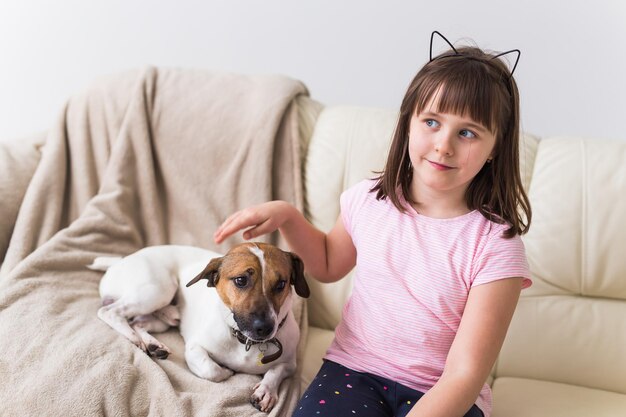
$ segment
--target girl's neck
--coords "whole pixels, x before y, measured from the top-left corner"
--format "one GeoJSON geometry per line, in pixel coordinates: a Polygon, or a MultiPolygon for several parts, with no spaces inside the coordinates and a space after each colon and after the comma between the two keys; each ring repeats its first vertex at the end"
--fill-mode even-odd
{"type": "Polygon", "coordinates": [[[457,217],[468,213],[471,211],[467,206],[465,199],[465,193],[458,193],[448,192],[444,193],[430,192],[427,190],[416,190],[416,187],[412,187],[410,204],[418,214],[433,218],[444,219],[457,217]]]}
{"type": "Polygon", "coordinates": [[[419,202],[411,202],[411,205],[416,212],[421,215],[432,218],[439,219],[445,219],[458,217],[466,214],[471,211],[465,205],[461,207],[457,205],[449,207],[443,204],[427,204],[419,202]]]}

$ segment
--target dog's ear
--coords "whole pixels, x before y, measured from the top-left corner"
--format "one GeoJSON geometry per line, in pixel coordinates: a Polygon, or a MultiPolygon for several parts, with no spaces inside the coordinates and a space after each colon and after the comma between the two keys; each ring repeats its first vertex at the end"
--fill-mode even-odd
{"type": "Polygon", "coordinates": [[[291,280],[290,284],[294,286],[296,292],[300,297],[307,298],[310,296],[310,290],[306,281],[304,274],[304,265],[302,261],[298,256],[293,253],[289,253],[292,260],[292,267],[291,280]]]}
{"type": "Polygon", "coordinates": [[[219,279],[219,269],[221,265],[223,257],[212,259],[202,272],[199,273],[199,274],[186,284],[186,288],[196,283],[202,279],[207,279],[207,287],[215,287],[219,279]]]}

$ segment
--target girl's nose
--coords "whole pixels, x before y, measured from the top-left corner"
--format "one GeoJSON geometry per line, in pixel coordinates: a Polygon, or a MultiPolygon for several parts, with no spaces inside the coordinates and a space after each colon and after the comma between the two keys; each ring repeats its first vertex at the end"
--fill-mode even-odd
{"type": "Polygon", "coordinates": [[[441,130],[437,136],[435,143],[435,151],[439,154],[446,156],[450,156],[454,154],[453,143],[453,132],[441,130]]]}

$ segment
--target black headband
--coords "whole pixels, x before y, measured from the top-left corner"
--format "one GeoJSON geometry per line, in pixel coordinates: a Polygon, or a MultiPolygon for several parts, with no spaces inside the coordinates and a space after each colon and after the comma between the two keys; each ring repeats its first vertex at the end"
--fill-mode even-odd
{"type": "MultiPolygon", "coordinates": [[[[430,58],[429,62],[431,62],[435,59],[439,59],[448,57],[459,56],[463,56],[463,54],[459,53],[456,49],[441,33],[437,31],[433,31],[431,35],[430,44],[430,58]],[[438,56],[433,59],[432,53],[433,51],[433,41],[435,34],[439,35],[451,48],[454,52],[454,54],[447,54],[438,56]]],[[[513,75],[521,55],[521,51],[518,49],[514,49],[504,52],[500,53],[492,57],[492,59],[496,59],[502,56],[512,53],[517,53],[517,57],[514,64],[512,70],[510,71],[509,78],[513,75]]]]}

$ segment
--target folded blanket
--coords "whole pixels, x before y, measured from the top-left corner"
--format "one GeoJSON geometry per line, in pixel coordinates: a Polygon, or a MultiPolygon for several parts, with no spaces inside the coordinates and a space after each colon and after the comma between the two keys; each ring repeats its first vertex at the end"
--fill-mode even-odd
{"type": "Polygon", "coordinates": [[[41,148],[45,141],[45,132],[9,142],[0,142],[0,265],[2,264],[13,230],[17,215],[27,187],[39,162],[41,154],[41,148]]]}
{"type": "MultiPolygon", "coordinates": [[[[61,416],[111,415],[118,416],[265,416],[248,404],[252,388],[261,377],[238,374],[219,384],[198,378],[189,371],[183,358],[184,344],[176,329],[157,336],[174,351],[166,361],[153,360],[95,316],[100,304],[98,286],[102,274],[84,268],[98,255],[125,255],[147,246],[167,243],[193,245],[223,252],[242,238],[235,235],[219,247],[212,242],[213,230],[231,213],[243,207],[274,199],[282,199],[302,208],[302,192],[295,96],[308,93],[301,82],[278,76],[246,76],[200,71],[149,68],[103,78],[86,92],[69,100],[54,129],[49,132],[40,162],[23,200],[0,277],[0,416],[48,415],[61,416]]],[[[294,376],[280,385],[279,402],[269,416],[289,416],[299,396],[298,383],[294,376]]],[[[293,309],[306,337],[304,303],[299,298],[293,309]]],[[[284,247],[277,234],[263,239],[284,247]]]]}

